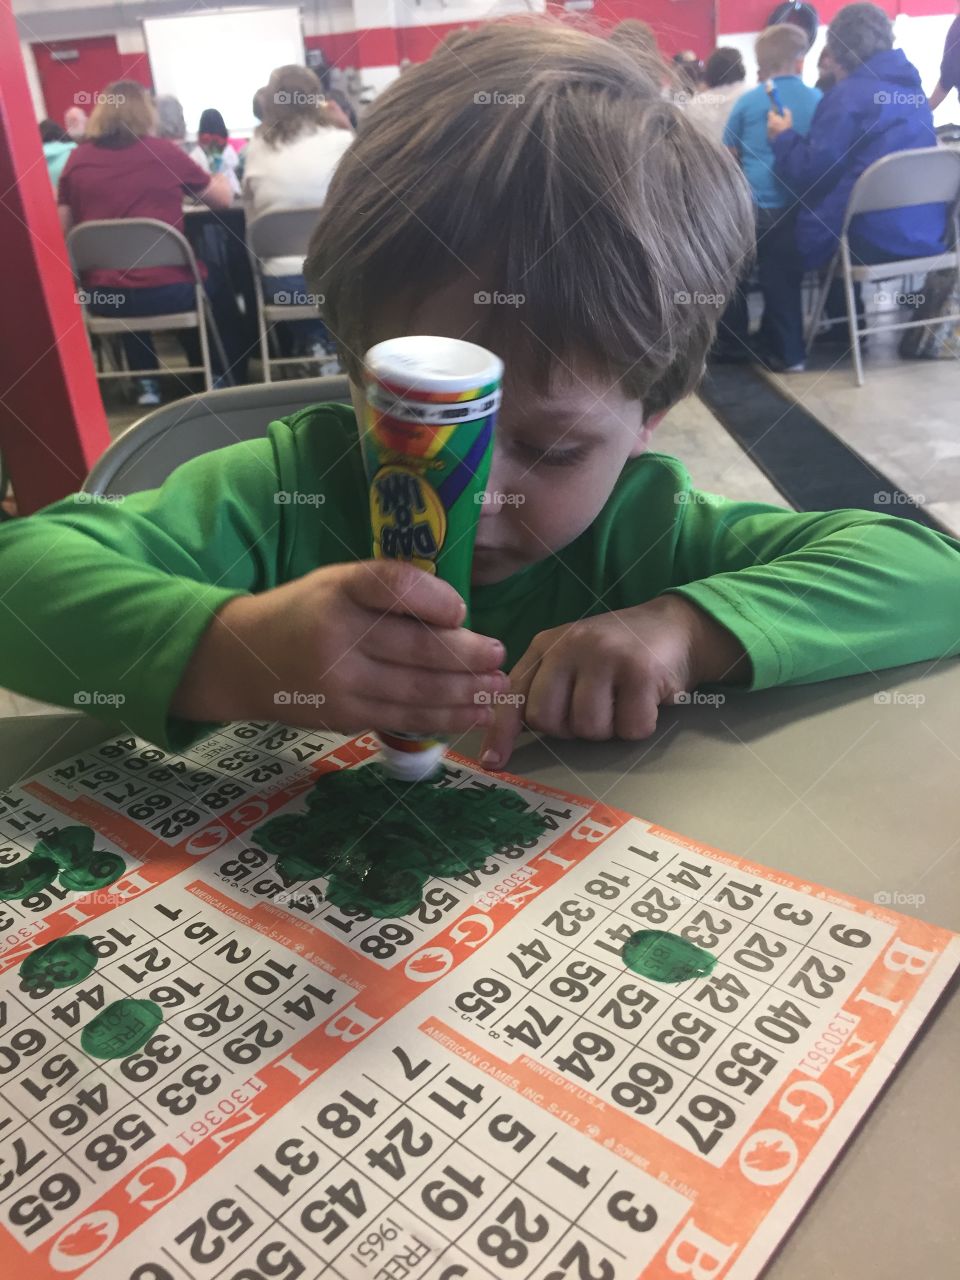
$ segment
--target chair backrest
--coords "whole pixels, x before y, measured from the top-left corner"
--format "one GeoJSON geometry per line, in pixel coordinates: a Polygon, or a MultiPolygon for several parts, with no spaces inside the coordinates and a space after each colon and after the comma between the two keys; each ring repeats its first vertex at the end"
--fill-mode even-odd
{"type": "Polygon", "coordinates": [[[225,389],[187,397],[147,414],[118,437],[98,460],[84,482],[81,492],[99,495],[126,495],[159,486],[180,464],[202,454],[242,441],[264,437],[269,423],[313,404],[350,402],[349,382],[345,375],[225,389]]]}
{"type": "Polygon", "coordinates": [[[844,231],[853,217],[858,214],[910,207],[922,204],[945,203],[953,211],[960,200],[960,151],[950,147],[932,147],[891,153],[874,162],[858,178],[851,192],[846,209],[844,231]]]}
{"type": "Polygon", "coordinates": [[[188,268],[199,283],[196,261],[190,244],[177,229],[160,220],[144,218],[86,221],[72,228],[67,237],[67,246],[75,271],[79,273],[90,270],[107,270],[124,271],[142,268],[179,266],[188,268]]]}
{"type": "Polygon", "coordinates": [[[276,210],[262,214],[247,223],[246,234],[248,246],[255,257],[260,260],[276,257],[305,257],[310,239],[321,213],[319,205],[301,208],[276,210]]]}

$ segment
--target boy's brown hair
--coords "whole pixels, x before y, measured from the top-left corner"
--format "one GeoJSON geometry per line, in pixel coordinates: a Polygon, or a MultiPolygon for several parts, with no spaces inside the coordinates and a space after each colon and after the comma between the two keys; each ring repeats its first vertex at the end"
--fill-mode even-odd
{"type": "Polygon", "coordinates": [[[765,80],[774,75],[792,71],[797,60],[803,58],[807,51],[808,43],[806,33],[798,26],[791,23],[782,23],[764,29],[756,38],[755,48],[759,77],[765,80]]]}
{"type": "Polygon", "coordinates": [[[750,196],[734,160],[660,97],[659,64],[559,22],[496,22],[466,33],[393,82],[363,118],[357,138],[338,166],[304,267],[311,287],[325,297],[323,313],[355,381],[380,303],[412,303],[463,276],[476,280],[478,322],[463,336],[482,344],[488,334],[544,391],[556,366],[579,362],[619,383],[627,396],[644,399],[647,414],[668,406],[696,386],[720,314],[752,249],[754,220],[750,196]]]}

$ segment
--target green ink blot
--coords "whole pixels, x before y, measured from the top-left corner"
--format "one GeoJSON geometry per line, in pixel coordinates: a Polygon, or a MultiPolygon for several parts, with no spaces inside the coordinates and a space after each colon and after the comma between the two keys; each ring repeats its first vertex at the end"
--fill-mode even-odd
{"type": "Polygon", "coordinates": [[[97,849],[85,864],[60,872],[59,880],[62,887],[74,891],[87,892],[103,888],[119,879],[125,869],[124,859],[119,854],[97,849]]]}
{"type": "Polygon", "coordinates": [[[44,837],[36,846],[34,852],[52,860],[59,869],[59,879],[62,887],[71,891],[88,892],[105,887],[120,878],[125,869],[124,859],[118,854],[94,848],[95,832],[88,826],[77,825],[61,828],[44,837]]]}
{"type": "Polygon", "coordinates": [[[93,853],[95,835],[92,829],[82,824],[58,829],[39,841],[33,852],[50,857],[61,869],[70,868],[85,863],[93,853]]]}
{"type": "Polygon", "coordinates": [[[277,855],[276,871],[286,883],[328,876],[327,898],[339,907],[362,910],[382,918],[409,914],[420,904],[425,884],[431,877],[457,875],[480,868],[498,850],[532,848],[547,825],[542,816],[531,811],[522,797],[502,787],[453,789],[428,783],[403,783],[391,778],[378,764],[321,775],[309,793],[305,813],[279,815],[260,826],[250,837],[263,850],[277,855]]]}
{"type": "Polygon", "coordinates": [[[24,898],[50,886],[59,872],[57,864],[48,856],[34,852],[20,862],[0,868],[0,900],[11,900],[24,898]]]}
{"type": "Polygon", "coordinates": [[[115,1001],[94,1017],[81,1031],[81,1048],[88,1056],[96,1058],[123,1058],[141,1049],[154,1033],[163,1020],[163,1012],[160,1006],[149,1000],[128,998],[115,1001]]]}
{"type": "Polygon", "coordinates": [[[645,930],[634,933],[623,946],[622,957],[628,968],[640,976],[664,983],[678,983],[710,974],[717,963],[717,957],[704,949],[676,935],[660,930],[645,930]]]}
{"type": "Polygon", "coordinates": [[[79,934],[73,934],[52,941],[39,947],[26,958],[20,967],[20,974],[27,989],[46,986],[58,988],[68,987],[88,978],[95,968],[98,958],[96,949],[90,938],[79,934]]]}

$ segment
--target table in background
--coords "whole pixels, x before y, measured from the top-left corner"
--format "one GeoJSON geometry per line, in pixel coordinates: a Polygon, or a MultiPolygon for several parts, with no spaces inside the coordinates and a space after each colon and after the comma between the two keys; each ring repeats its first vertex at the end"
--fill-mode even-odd
{"type": "MultiPolygon", "coordinates": [[[[511,770],[539,782],[608,803],[708,844],[869,901],[878,893],[923,894],[923,904],[896,908],[960,932],[960,785],[960,667],[951,662],[934,671],[926,663],[887,674],[754,694],[728,693],[726,702],[665,710],[657,736],[643,743],[523,742],[511,761],[511,770]]],[[[960,1049],[960,1008],[953,983],[928,1028],[766,1274],[766,1280],[899,1280],[908,1274],[942,1278],[955,1272],[956,1216],[960,1179],[955,1153],[960,1147],[956,1080],[960,1049]]],[[[0,787],[7,786],[108,736],[96,722],[69,713],[0,721],[0,787]]],[[[475,757],[478,740],[472,735],[458,749],[475,757]]]]}

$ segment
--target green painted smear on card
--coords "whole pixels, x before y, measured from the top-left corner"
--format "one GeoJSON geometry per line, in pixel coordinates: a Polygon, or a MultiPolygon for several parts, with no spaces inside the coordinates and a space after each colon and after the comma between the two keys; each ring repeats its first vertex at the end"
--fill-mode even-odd
{"type": "Polygon", "coordinates": [[[103,1059],[122,1058],[140,1050],[154,1033],[163,1020],[163,1012],[160,1006],[149,1000],[128,998],[113,1002],[93,1018],[81,1031],[81,1048],[90,1057],[103,1059]]]}
{"type": "Polygon", "coordinates": [[[0,900],[20,899],[49,888],[58,877],[62,888],[73,891],[88,892],[103,888],[120,878],[126,868],[123,858],[118,854],[94,848],[95,832],[86,825],[75,825],[57,829],[40,839],[29,856],[16,864],[0,869],[0,900]]]}
{"type": "Polygon", "coordinates": [[[23,961],[19,971],[26,989],[38,989],[44,987],[64,988],[83,981],[93,972],[98,960],[97,951],[91,939],[81,934],[71,934],[40,946],[23,961]]]}
{"type": "Polygon", "coordinates": [[[420,905],[425,884],[431,877],[457,875],[476,869],[499,851],[511,848],[532,848],[547,825],[541,815],[532,812],[522,797],[504,787],[455,789],[424,783],[403,783],[391,778],[378,764],[323,774],[308,794],[306,813],[280,815],[267,821],[252,834],[253,843],[277,856],[277,872],[288,883],[328,876],[327,898],[341,908],[360,909],[380,918],[407,915],[420,905]]]}
{"type": "Polygon", "coordinates": [[[51,886],[58,873],[57,864],[47,856],[34,852],[21,861],[0,869],[0,900],[19,900],[51,886]]]}
{"type": "Polygon", "coordinates": [[[645,930],[634,933],[623,946],[622,957],[628,968],[639,976],[666,983],[678,983],[710,974],[717,963],[717,957],[708,951],[681,937],[661,930],[645,930]]]}

